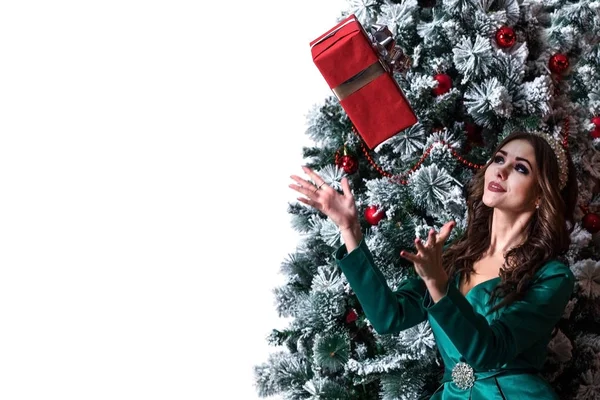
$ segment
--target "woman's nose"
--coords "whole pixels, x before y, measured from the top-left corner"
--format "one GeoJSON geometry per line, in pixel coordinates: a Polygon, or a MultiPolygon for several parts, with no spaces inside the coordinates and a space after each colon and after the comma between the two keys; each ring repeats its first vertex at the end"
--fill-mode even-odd
{"type": "Polygon", "coordinates": [[[506,166],[499,166],[497,169],[497,174],[496,172],[497,177],[502,179],[502,180],[506,179],[507,173],[508,173],[507,170],[506,166]]]}

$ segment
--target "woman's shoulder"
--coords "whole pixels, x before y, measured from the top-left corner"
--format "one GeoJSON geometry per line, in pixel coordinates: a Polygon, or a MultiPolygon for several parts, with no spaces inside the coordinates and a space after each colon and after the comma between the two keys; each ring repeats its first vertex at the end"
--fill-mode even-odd
{"type": "Polygon", "coordinates": [[[570,280],[574,280],[574,275],[570,268],[565,261],[557,258],[546,261],[536,272],[535,277],[539,280],[544,280],[556,277],[561,277],[566,278],[570,280]]]}
{"type": "MultiPolygon", "coordinates": [[[[536,272],[530,287],[528,290],[531,301],[539,306],[545,307],[551,304],[557,307],[554,311],[561,314],[564,308],[567,303],[575,287],[575,278],[573,273],[566,262],[559,259],[552,259],[544,263],[536,272]]],[[[545,312],[551,312],[548,308],[545,312]]]]}

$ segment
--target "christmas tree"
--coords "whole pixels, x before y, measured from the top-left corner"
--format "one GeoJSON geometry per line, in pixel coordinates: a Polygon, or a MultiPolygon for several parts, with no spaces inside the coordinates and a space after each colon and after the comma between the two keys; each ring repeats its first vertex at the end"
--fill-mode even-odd
{"type": "MultiPolygon", "coordinates": [[[[495,145],[511,132],[539,130],[561,139],[575,163],[580,190],[571,246],[565,258],[576,278],[575,290],[548,347],[548,357],[542,374],[562,399],[600,400],[600,185],[600,1],[576,0],[406,0],[402,1],[352,0],[338,21],[353,13],[364,27],[386,26],[405,58],[392,72],[418,118],[418,122],[371,149],[366,146],[334,94],[309,112],[307,133],[315,145],[302,151],[307,164],[337,190],[343,175],[349,178],[357,205],[366,242],[391,289],[415,274],[411,264],[398,255],[401,249],[410,249],[416,236],[424,238],[432,227],[438,231],[446,221],[457,221],[450,240],[460,235],[467,222],[465,188],[477,167],[486,163],[495,145]]],[[[293,228],[303,235],[297,249],[280,264],[288,282],[274,289],[277,313],[292,320],[286,329],[273,331],[268,340],[276,349],[263,364],[255,367],[257,391],[261,397],[279,395],[286,399],[426,399],[438,386],[444,369],[427,321],[397,334],[379,335],[371,327],[346,280],[337,267],[332,254],[342,244],[339,229],[322,214],[297,202],[288,206],[293,228]]]]}

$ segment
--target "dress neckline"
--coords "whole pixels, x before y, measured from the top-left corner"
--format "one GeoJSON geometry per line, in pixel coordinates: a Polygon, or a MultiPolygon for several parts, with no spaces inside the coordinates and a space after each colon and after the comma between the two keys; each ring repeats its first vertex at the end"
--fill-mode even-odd
{"type": "MultiPolygon", "coordinates": [[[[490,282],[490,281],[494,281],[502,278],[499,276],[486,280],[481,282],[473,286],[467,293],[463,295],[465,298],[469,296],[469,294],[479,287],[490,282]]],[[[462,293],[460,290],[460,274],[456,274],[459,275],[455,279],[457,282],[457,288],[462,295],[462,293]]]]}

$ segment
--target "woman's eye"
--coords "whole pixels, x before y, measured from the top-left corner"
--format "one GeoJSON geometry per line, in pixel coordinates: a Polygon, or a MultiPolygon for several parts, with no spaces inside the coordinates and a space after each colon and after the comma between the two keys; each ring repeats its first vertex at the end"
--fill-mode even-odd
{"type": "MultiPolygon", "coordinates": [[[[529,171],[526,166],[525,166],[522,164],[516,164],[515,169],[516,169],[520,172],[526,175],[527,173],[528,175],[529,171]]],[[[504,159],[502,156],[498,155],[496,156],[495,156],[493,161],[496,163],[500,163],[504,161],[504,159]]]]}
{"type": "Polygon", "coordinates": [[[524,174],[528,174],[529,171],[528,170],[523,164],[517,164],[515,168],[524,174]]]}

